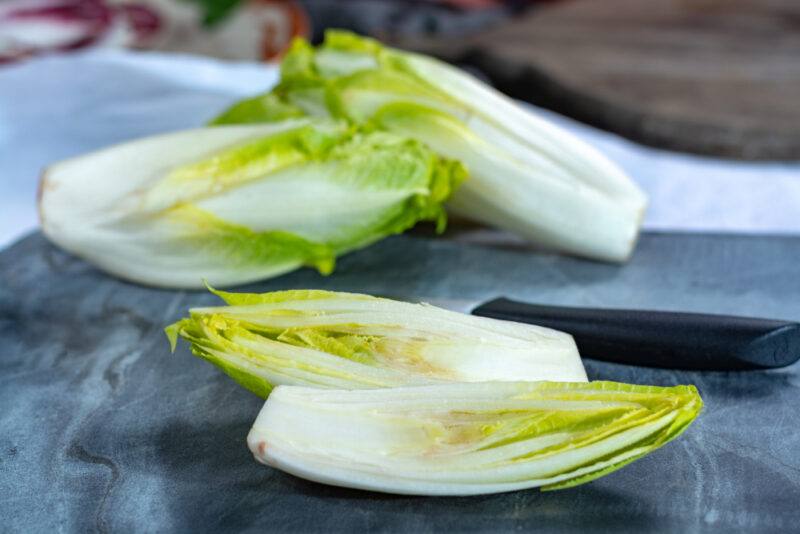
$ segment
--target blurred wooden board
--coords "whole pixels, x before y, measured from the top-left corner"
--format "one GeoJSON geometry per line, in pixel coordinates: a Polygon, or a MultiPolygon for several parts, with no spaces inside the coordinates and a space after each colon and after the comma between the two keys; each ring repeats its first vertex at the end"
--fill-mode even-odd
{"type": "Polygon", "coordinates": [[[502,91],[648,145],[703,154],[746,159],[800,159],[800,0],[576,0],[555,3],[530,11],[523,17],[460,41],[451,39],[399,43],[450,61],[479,67],[502,91]]]}

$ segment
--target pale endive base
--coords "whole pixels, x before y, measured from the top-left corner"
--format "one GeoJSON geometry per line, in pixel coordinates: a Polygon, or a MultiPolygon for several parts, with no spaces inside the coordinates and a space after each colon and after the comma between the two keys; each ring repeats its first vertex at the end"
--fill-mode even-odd
{"type": "Polygon", "coordinates": [[[328,390],[286,386],[276,387],[259,414],[246,440],[256,460],[300,477],[332,485],[391,493],[422,495],[468,495],[495,493],[528,488],[558,489],[581,484],[615,470],[657,448],[679,435],[695,419],[703,404],[694,386],[658,387],[612,383],[486,382],[354,391],[328,390]]]}
{"type": "Polygon", "coordinates": [[[144,284],[168,287],[202,288],[204,277],[222,286],[230,283],[228,276],[232,274],[238,283],[287,272],[300,266],[299,262],[272,265],[267,273],[262,266],[255,266],[252,273],[230,272],[225,269],[224,260],[217,265],[210,264],[203,250],[156,248],[160,240],[165,241],[170,231],[165,226],[149,224],[144,196],[137,194],[160,181],[175,167],[200,160],[216,152],[250,140],[296,128],[309,123],[307,118],[280,123],[193,129],[153,136],[119,144],[53,164],[43,171],[39,187],[38,206],[42,231],[50,240],[66,250],[121,278],[144,284]]]}

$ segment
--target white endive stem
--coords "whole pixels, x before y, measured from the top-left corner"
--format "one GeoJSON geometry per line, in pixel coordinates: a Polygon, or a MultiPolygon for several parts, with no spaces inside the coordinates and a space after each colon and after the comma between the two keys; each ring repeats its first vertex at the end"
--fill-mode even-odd
{"type": "Polygon", "coordinates": [[[462,216],[513,232],[531,241],[561,251],[605,261],[623,261],[628,258],[636,242],[644,208],[630,193],[604,191],[579,177],[565,172],[554,172],[552,161],[538,157],[526,157],[518,143],[497,143],[498,139],[509,139],[500,135],[488,142],[463,123],[443,113],[409,103],[384,106],[377,116],[378,123],[395,132],[416,137],[438,153],[462,161],[471,175],[448,203],[450,209],[462,216]]]}
{"type": "Polygon", "coordinates": [[[310,123],[310,119],[297,119],[278,123],[193,129],[152,136],[125,142],[56,163],[45,168],[41,178],[39,196],[39,208],[42,225],[46,234],[57,242],[64,236],[64,229],[77,230],[76,223],[87,220],[111,220],[126,215],[120,211],[119,203],[126,201],[126,207],[131,210],[139,208],[127,200],[130,195],[158,182],[175,166],[200,160],[210,154],[249,140],[297,128],[310,123]]]}
{"type": "Polygon", "coordinates": [[[466,495],[494,493],[534,487],[553,489],[581,484],[610,472],[654,450],[679,435],[698,414],[703,404],[694,386],[654,387],[603,382],[566,384],[547,382],[483,382],[351,391],[282,386],[275,389],[260,412],[248,436],[248,445],[258,461],[307,479],[340,486],[402,494],[435,495],[466,495]]]}
{"type": "Polygon", "coordinates": [[[646,197],[639,187],[613,163],[595,149],[575,136],[522,108],[512,100],[452,66],[420,55],[409,54],[405,57],[418,75],[477,111],[461,118],[478,139],[469,139],[468,143],[448,145],[435,135],[426,136],[424,128],[414,133],[434,149],[464,162],[473,177],[452,199],[449,206],[460,215],[511,231],[527,239],[555,249],[596,259],[619,262],[627,260],[633,250],[647,203],[646,197]]]}
{"type": "Polygon", "coordinates": [[[570,133],[552,124],[523,108],[516,102],[499,92],[490,88],[470,75],[440,61],[415,54],[407,54],[408,62],[420,76],[449,94],[457,96],[461,101],[481,111],[481,115],[467,121],[472,130],[485,140],[501,141],[502,137],[509,136],[515,142],[529,150],[546,156],[590,186],[622,202],[627,202],[637,209],[643,210],[647,202],[645,194],[621,169],[593,147],[570,133]]]}
{"type": "MultiPolygon", "coordinates": [[[[301,262],[270,265],[269,272],[256,265],[251,272],[232,272],[222,264],[211,264],[203,250],[186,248],[178,252],[169,248],[170,228],[166,225],[151,225],[145,217],[150,209],[145,191],[158,182],[177,166],[201,160],[211,154],[250,140],[300,127],[309,123],[305,118],[281,123],[196,129],[153,136],[120,144],[51,165],[44,170],[41,178],[38,203],[42,230],[49,239],[63,248],[122,278],[148,284],[172,287],[202,287],[203,277],[223,286],[233,281],[252,280],[289,271],[300,266],[301,262]]],[[[172,198],[173,204],[181,198],[172,198]]]]}

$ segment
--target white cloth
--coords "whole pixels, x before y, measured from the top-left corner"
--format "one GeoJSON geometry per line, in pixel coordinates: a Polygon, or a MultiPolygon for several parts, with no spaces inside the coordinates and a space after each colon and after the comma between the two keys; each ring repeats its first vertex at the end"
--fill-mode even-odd
{"type": "MultiPolygon", "coordinates": [[[[0,68],[0,248],[37,226],[35,199],[39,173],[48,163],[139,136],[201,125],[236,99],[268,89],[278,78],[274,65],[233,63],[198,57],[115,50],[95,50],[82,53],[39,58],[0,68]]],[[[644,227],[659,230],[800,233],[800,163],[749,163],[685,155],[641,146],[611,134],[599,131],[543,110],[544,114],[595,145],[624,168],[648,193],[651,200],[644,227]]]]}

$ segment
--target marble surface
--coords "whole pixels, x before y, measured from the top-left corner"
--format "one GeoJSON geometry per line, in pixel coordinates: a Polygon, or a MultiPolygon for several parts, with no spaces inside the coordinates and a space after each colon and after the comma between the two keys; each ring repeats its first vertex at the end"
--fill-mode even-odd
{"type": "MultiPolygon", "coordinates": [[[[191,356],[184,345],[172,356],[161,328],[183,315],[189,306],[214,302],[213,296],[200,292],[174,292],[139,287],[107,277],[85,263],[49,245],[39,234],[33,234],[0,253],[0,532],[247,531],[491,531],[540,530],[552,532],[788,532],[800,526],[800,366],[765,372],[705,373],[658,370],[586,361],[590,378],[663,385],[696,383],[707,408],[681,438],[614,474],[578,488],[545,494],[535,490],[471,498],[423,498],[390,496],[329,487],[301,480],[255,463],[245,445],[245,436],[262,402],[207,363],[191,356]]],[[[800,238],[645,234],[631,263],[618,267],[534,253],[528,248],[414,234],[392,238],[342,259],[335,275],[324,278],[307,269],[245,288],[251,290],[309,287],[459,298],[485,298],[500,295],[548,303],[661,308],[745,314],[800,320],[800,238]]]]}

